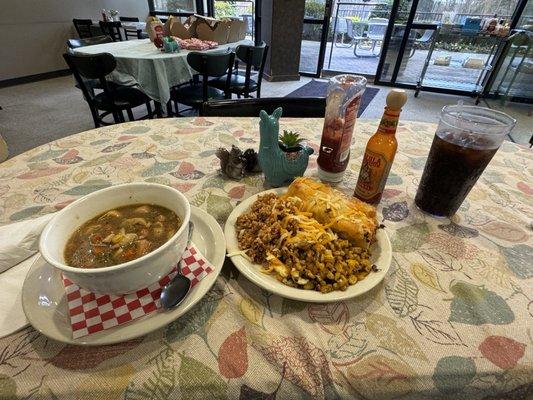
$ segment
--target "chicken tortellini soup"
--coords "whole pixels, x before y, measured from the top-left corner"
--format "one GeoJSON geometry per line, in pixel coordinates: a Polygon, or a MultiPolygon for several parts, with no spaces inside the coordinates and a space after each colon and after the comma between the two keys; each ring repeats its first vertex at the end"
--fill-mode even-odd
{"type": "Polygon", "coordinates": [[[67,242],[65,249],[64,256],[67,265],[80,268],[98,268],[111,266],[130,261],[149,253],[158,248],[170,239],[177,231],[181,224],[180,218],[172,211],[161,206],[145,204],[139,204],[125,206],[110,210],[99,215],[86,222],[74,232],[67,242]]]}

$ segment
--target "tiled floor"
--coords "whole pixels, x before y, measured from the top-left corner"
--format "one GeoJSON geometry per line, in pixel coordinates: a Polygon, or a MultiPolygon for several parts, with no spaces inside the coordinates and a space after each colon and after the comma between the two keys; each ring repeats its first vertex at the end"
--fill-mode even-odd
{"type": "MultiPolygon", "coordinates": [[[[0,104],[3,108],[0,112],[0,133],[8,144],[10,155],[14,156],[35,147],[63,137],[93,128],[93,124],[86,104],[81,95],[80,91],[74,88],[72,78],[68,76],[0,89],[0,104]]],[[[414,98],[413,91],[408,91],[409,100],[402,113],[402,119],[433,122],[437,122],[441,109],[444,105],[456,103],[461,98],[466,105],[474,102],[471,98],[426,93],[421,93],[418,98],[414,98]]],[[[516,142],[527,143],[532,133],[533,116],[528,116],[528,112],[532,110],[531,105],[512,104],[504,107],[498,102],[491,101],[488,105],[492,108],[501,109],[517,119],[518,123],[512,136],[516,142]]],[[[299,81],[281,82],[263,82],[262,97],[283,97],[311,80],[311,78],[302,77],[299,81]]],[[[380,90],[363,114],[362,118],[376,119],[381,117],[388,88],[380,87],[380,90]]]]}

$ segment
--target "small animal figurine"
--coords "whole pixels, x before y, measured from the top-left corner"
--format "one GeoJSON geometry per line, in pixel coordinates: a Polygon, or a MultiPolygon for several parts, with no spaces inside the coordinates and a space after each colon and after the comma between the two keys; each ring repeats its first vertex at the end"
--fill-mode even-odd
{"type": "Polygon", "coordinates": [[[242,151],[237,147],[233,145],[231,151],[229,151],[223,148],[219,148],[216,152],[216,155],[220,160],[221,169],[224,174],[231,179],[240,180],[245,174],[245,166],[246,160],[243,155],[242,151]]]}
{"type": "Polygon", "coordinates": [[[245,168],[246,172],[254,173],[259,172],[261,172],[261,168],[259,164],[258,155],[256,151],[250,148],[246,150],[245,150],[243,154],[243,156],[245,159],[245,168]]]}
{"type": "Polygon", "coordinates": [[[166,53],[180,52],[180,47],[178,43],[173,39],[170,37],[163,37],[163,51],[166,53]]]}
{"type": "Polygon", "coordinates": [[[284,152],[280,147],[279,142],[279,119],[282,114],[282,108],[278,107],[270,117],[263,109],[260,113],[260,143],[258,156],[260,165],[265,177],[267,184],[273,187],[279,187],[288,184],[297,176],[303,176],[308,164],[309,156],[313,153],[313,149],[307,146],[302,146],[300,151],[289,153],[284,152]]]}

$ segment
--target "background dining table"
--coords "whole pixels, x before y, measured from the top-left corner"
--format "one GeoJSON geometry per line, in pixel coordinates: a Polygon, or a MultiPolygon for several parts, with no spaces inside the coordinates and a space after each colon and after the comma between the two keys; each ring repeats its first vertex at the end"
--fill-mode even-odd
{"type": "MultiPolygon", "coordinates": [[[[186,57],[190,51],[184,50],[174,53],[163,53],[148,39],[135,40],[120,41],[76,48],[74,52],[80,54],[88,54],[109,53],[113,55],[117,62],[117,67],[109,76],[110,80],[121,85],[130,86],[138,85],[141,90],[153,100],[164,105],[170,100],[170,87],[184,83],[192,79],[194,71],[188,65],[186,57]]],[[[238,42],[228,43],[205,52],[223,51],[228,48],[234,50],[239,44],[254,44],[248,40],[243,40],[238,42]]]]}
{"type": "MultiPolygon", "coordinates": [[[[531,171],[533,151],[505,141],[453,219],[434,219],[416,210],[413,200],[435,129],[435,124],[403,121],[398,128],[399,149],[378,211],[393,246],[393,264],[384,282],[360,298],[329,304],[311,304],[280,298],[258,288],[244,278],[228,260],[214,287],[190,312],[164,328],[137,339],[111,346],[81,347],[54,342],[29,327],[0,340],[0,397],[8,398],[147,399],[181,398],[194,399],[272,399],[335,398],[368,399],[496,399],[503,398],[524,399],[533,397],[533,285],[531,220],[533,216],[531,171]]],[[[250,175],[239,181],[228,180],[220,173],[215,151],[220,146],[258,147],[258,118],[198,118],[140,121],[104,127],[74,135],[34,149],[3,163],[0,172],[0,224],[6,224],[59,210],[80,196],[122,182],[144,181],[168,184],[182,191],[193,205],[207,211],[222,224],[238,202],[265,189],[262,174],[250,175]]],[[[377,121],[358,120],[348,172],[338,188],[352,194],[366,140],[377,128],[377,121]]],[[[281,119],[281,128],[300,132],[316,150],[319,143],[323,119],[281,119]]],[[[307,174],[316,177],[316,156],[312,156],[307,174]]]]}

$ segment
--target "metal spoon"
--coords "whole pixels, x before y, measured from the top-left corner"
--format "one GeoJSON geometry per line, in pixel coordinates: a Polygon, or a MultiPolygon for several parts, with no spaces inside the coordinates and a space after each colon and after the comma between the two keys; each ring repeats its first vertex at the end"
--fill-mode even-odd
{"type": "MultiPolygon", "coordinates": [[[[161,304],[164,309],[170,309],[180,304],[189,292],[191,287],[191,283],[190,279],[183,275],[178,264],[178,268],[176,276],[162,289],[160,300],[161,304]]],[[[189,230],[187,242],[187,248],[191,242],[194,226],[193,222],[189,222],[189,230]]]]}

